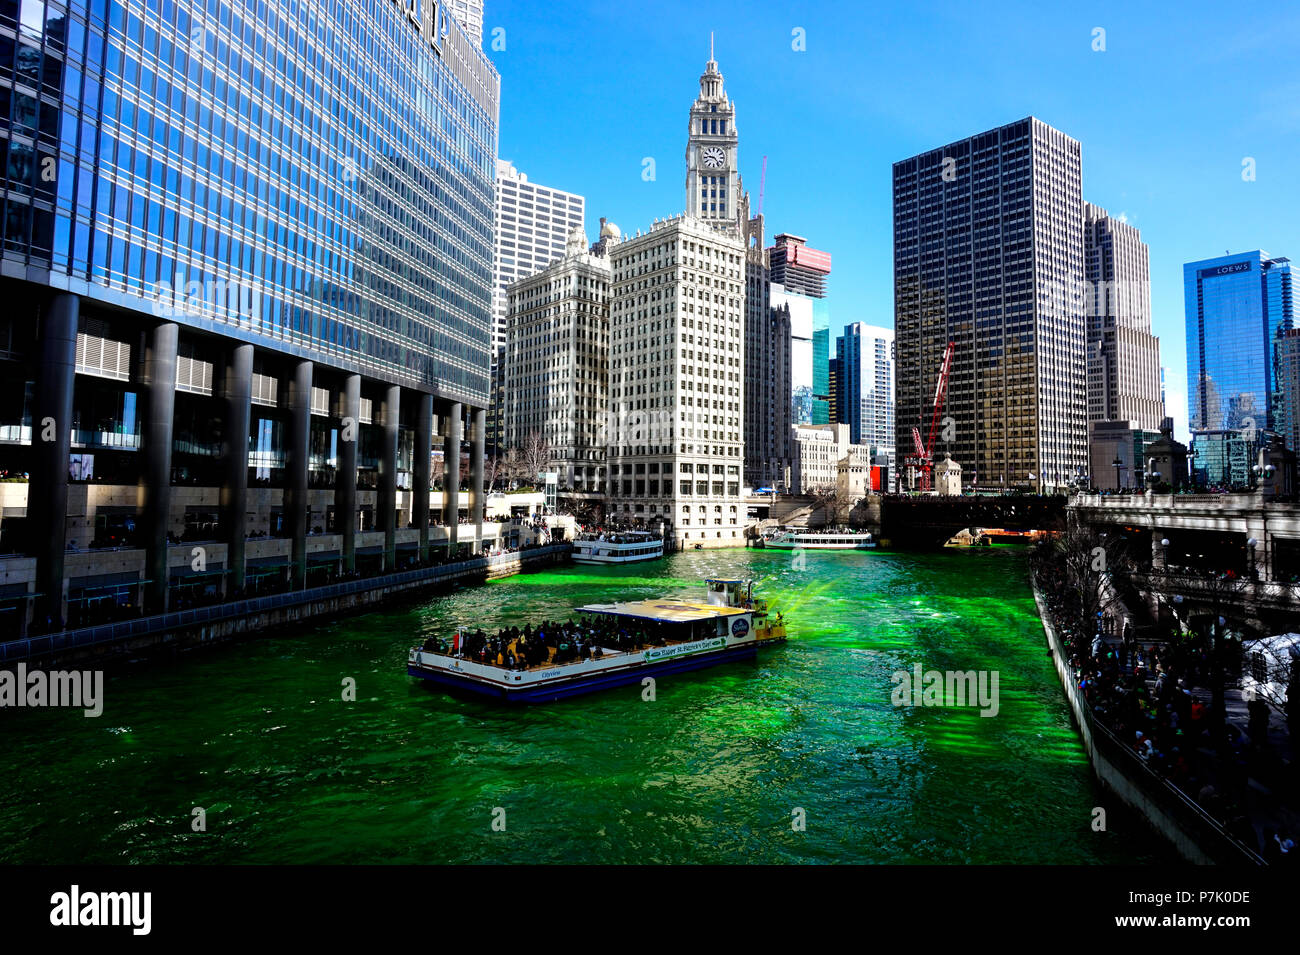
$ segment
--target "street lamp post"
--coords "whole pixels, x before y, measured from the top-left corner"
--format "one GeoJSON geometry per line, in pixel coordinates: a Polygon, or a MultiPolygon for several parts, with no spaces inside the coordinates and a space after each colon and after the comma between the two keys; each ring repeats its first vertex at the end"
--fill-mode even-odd
{"type": "Polygon", "coordinates": [[[1252,537],[1247,540],[1249,563],[1249,574],[1252,580],[1257,580],[1255,556],[1258,541],[1252,537]]]}
{"type": "Polygon", "coordinates": [[[1122,460],[1117,453],[1115,458],[1112,463],[1115,469],[1116,485],[1116,489],[1117,494],[1121,490],[1120,477],[1120,471],[1123,466],[1122,460]]]}

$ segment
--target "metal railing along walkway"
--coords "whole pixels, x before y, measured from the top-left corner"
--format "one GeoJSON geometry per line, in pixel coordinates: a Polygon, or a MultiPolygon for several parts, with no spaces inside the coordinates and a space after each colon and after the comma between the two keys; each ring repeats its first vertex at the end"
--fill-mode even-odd
{"type": "Polygon", "coordinates": [[[0,643],[0,666],[40,657],[59,651],[85,648],[183,629],[194,625],[238,618],[389,587],[400,587],[415,583],[433,583],[467,573],[517,561],[522,564],[528,557],[567,552],[571,545],[564,543],[547,545],[513,553],[476,557],[469,560],[428,568],[423,568],[225,603],[24,638],[0,643]]]}

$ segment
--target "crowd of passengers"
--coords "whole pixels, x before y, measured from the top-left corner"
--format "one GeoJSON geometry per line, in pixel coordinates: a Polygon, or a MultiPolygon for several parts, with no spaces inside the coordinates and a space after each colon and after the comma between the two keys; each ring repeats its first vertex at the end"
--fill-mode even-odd
{"type": "Polygon", "coordinates": [[[576,623],[571,618],[566,622],[544,621],[535,629],[530,626],[504,628],[492,636],[480,629],[462,635],[462,646],[454,650],[452,642],[442,637],[431,637],[423,643],[423,650],[517,670],[550,663],[561,664],[578,660],[601,659],[607,651],[636,651],[648,646],[664,646],[670,635],[669,627],[659,622],[646,620],[635,624],[625,618],[596,615],[581,617],[576,623]]]}

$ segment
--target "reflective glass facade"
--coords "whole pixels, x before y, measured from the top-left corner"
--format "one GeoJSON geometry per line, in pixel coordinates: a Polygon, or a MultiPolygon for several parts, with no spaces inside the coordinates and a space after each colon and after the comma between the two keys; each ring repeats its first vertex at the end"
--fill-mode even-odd
{"type": "Polygon", "coordinates": [[[1260,250],[1189,263],[1184,266],[1190,427],[1193,431],[1250,429],[1276,431],[1281,424],[1274,396],[1275,355],[1274,342],[1279,331],[1293,327],[1290,261],[1271,258],[1260,250]]]}
{"type": "Polygon", "coordinates": [[[45,284],[482,407],[487,402],[492,274],[494,165],[497,142],[499,79],[489,62],[442,7],[427,0],[233,0],[69,0],[0,0],[0,128],[5,274],[45,284]]]}

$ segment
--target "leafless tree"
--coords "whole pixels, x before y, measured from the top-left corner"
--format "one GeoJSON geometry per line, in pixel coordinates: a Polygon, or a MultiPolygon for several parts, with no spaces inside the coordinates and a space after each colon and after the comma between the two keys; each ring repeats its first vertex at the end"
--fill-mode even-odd
{"type": "Polygon", "coordinates": [[[508,487],[522,476],[523,470],[518,449],[510,447],[500,459],[499,467],[502,479],[508,487]]]}
{"type": "Polygon", "coordinates": [[[838,522],[840,512],[848,501],[850,497],[837,485],[828,485],[814,491],[812,495],[813,501],[812,514],[821,511],[823,516],[823,526],[831,526],[838,522]]]}
{"type": "Polygon", "coordinates": [[[526,481],[532,483],[536,482],[539,474],[544,471],[551,458],[551,450],[544,434],[538,430],[529,433],[523,446],[520,450],[520,458],[526,481]]]}
{"type": "Polygon", "coordinates": [[[1127,542],[1122,538],[1071,517],[1056,534],[1051,545],[1053,556],[1063,564],[1069,586],[1068,603],[1073,618],[1070,622],[1075,633],[1092,635],[1097,632],[1100,619],[1111,596],[1128,589],[1126,582],[1133,569],[1127,542]]]}

